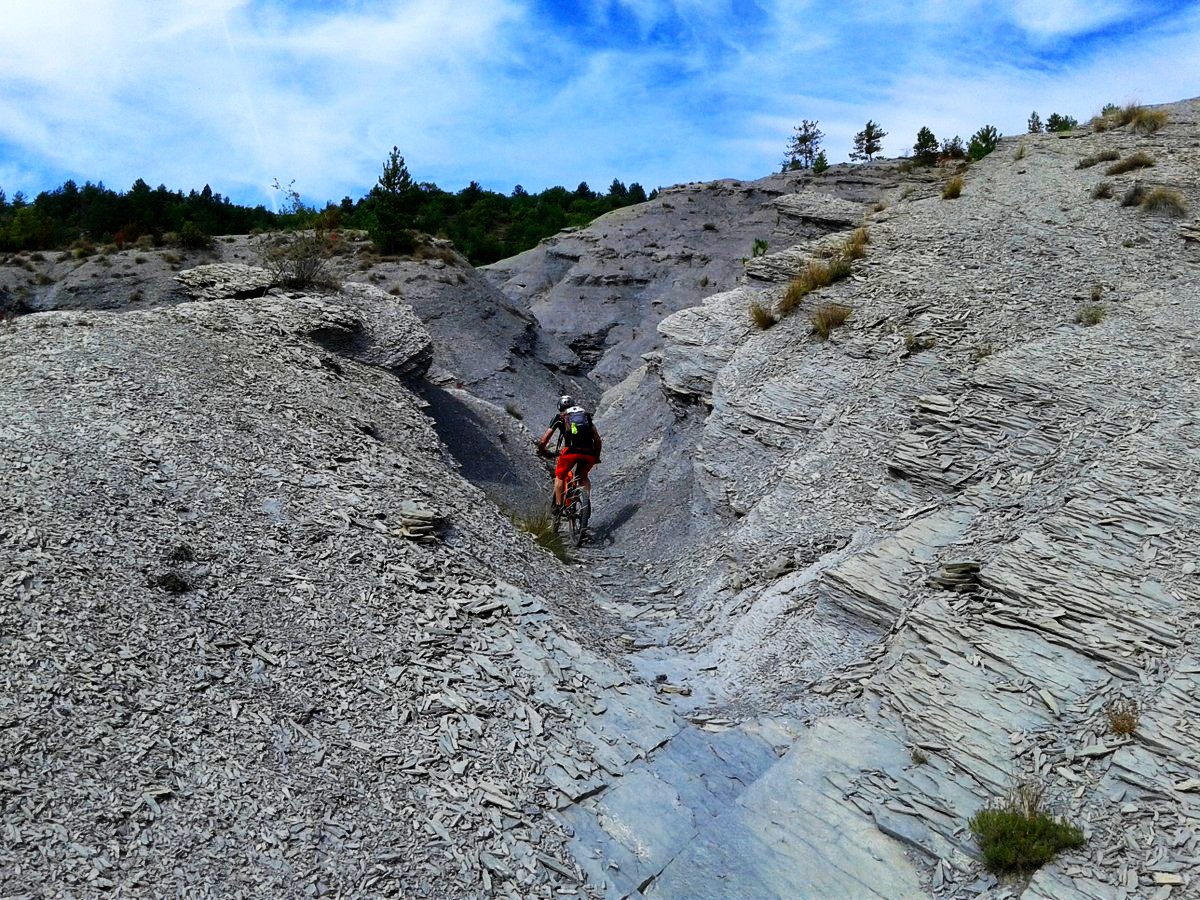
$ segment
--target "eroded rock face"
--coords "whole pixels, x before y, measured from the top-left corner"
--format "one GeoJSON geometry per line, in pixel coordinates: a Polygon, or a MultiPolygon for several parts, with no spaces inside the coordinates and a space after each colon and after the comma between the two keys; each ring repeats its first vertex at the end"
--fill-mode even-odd
{"type": "Polygon", "coordinates": [[[576,606],[561,620],[552,600],[561,577],[550,558],[449,467],[419,400],[391,371],[328,351],[314,336],[362,332],[362,310],[327,298],[271,296],[257,299],[204,301],[118,315],[90,311],[35,313],[0,326],[0,570],[6,596],[0,611],[0,752],[6,760],[0,870],[8,892],[107,890],[224,897],[241,890],[289,897],[318,882],[324,892],[465,897],[495,892],[550,897],[585,878],[565,849],[566,832],[546,816],[560,800],[600,789],[610,777],[590,760],[600,747],[634,759],[686,726],[652,691],[585,646],[603,647],[608,624],[576,606]]]}
{"type": "Polygon", "coordinates": [[[755,240],[766,241],[770,248],[787,247],[856,224],[870,204],[880,200],[904,178],[923,186],[929,177],[920,173],[902,176],[891,162],[857,169],[838,165],[817,180],[803,174],[776,175],[750,182],[729,180],[676,186],[663,190],[655,200],[611,212],[584,229],[568,229],[525,253],[484,268],[484,272],[509,297],[533,311],[543,329],[573,347],[582,342],[585,371],[609,387],[640,365],[641,355],[658,347],[657,326],[664,318],[738,285],[751,261],[755,240]]]}
{"type": "MultiPolygon", "coordinates": [[[[625,548],[680,603],[678,614],[646,641],[646,667],[676,665],[694,692],[708,692],[733,746],[748,747],[751,718],[769,710],[811,721],[783,761],[742,775],[743,790],[720,809],[672,775],[682,757],[704,766],[687,746],[662,748],[636,775],[643,797],[681,796],[681,814],[636,815],[627,796],[584,801],[596,824],[586,847],[594,857],[638,861],[639,889],[651,896],[705,896],[731,878],[750,896],[1105,896],[1198,884],[1195,744],[1177,726],[1197,716],[1195,640],[1200,580],[1188,550],[1200,536],[1200,457],[1196,419],[1200,404],[1200,295],[1194,283],[1194,226],[1089,196],[1104,174],[1077,163],[1100,149],[1153,154],[1155,182],[1181,192],[1194,218],[1200,199],[1190,148],[1200,125],[1200,102],[1167,106],[1170,124],[1150,137],[1121,129],[1013,138],[966,171],[962,198],[945,202],[928,182],[897,183],[880,209],[830,216],[821,226],[842,229],[777,247],[746,265],[747,279],[661,320],[643,363],[607,393],[600,411],[612,467],[597,477],[625,548]],[[1004,887],[980,869],[966,821],[1017,777],[1039,778],[1064,813],[1088,828],[1089,846],[1042,869],[1028,886],[1004,887]],[[861,226],[869,228],[869,250],[850,278],[807,296],[798,311],[764,332],[749,324],[750,302],[777,310],[790,276],[861,226]],[[1137,739],[1112,734],[1103,708],[1119,697],[1134,698],[1142,711],[1137,739]],[[853,317],[825,343],[812,336],[809,314],[824,302],[849,306],[853,317]],[[1097,301],[1107,310],[1098,326],[1077,323],[1080,308],[1097,301]],[[675,664],[663,645],[686,649],[675,664]]],[[[810,197],[772,199],[777,209],[815,207],[810,197]]],[[[1113,177],[1118,199],[1137,176],[1113,177]]],[[[575,271],[602,264],[581,252],[575,271]]],[[[628,889],[622,875],[612,874],[614,894],[628,889]]],[[[600,236],[564,237],[579,248],[600,236]]]]}

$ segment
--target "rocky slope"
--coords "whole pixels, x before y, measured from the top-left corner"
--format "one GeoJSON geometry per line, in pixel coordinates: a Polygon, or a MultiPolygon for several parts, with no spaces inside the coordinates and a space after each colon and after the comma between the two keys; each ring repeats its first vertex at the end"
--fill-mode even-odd
{"type": "MultiPolygon", "coordinates": [[[[1171,124],[1148,136],[1121,129],[1011,139],[965,173],[966,188],[958,201],[898,185],[882,211],[864,205],[852,223],[869,228],[870,248],[849,279],[809,295],[799,311],[761,332],[747,315],[752,301],[776,309],[791,273],[830,244],[823,238],[768,255],[754,278],[662,320],[648,361],[605,395],[602,416],[614,463],[603,499],[621,520],[620,543],[660,584],[682,592],[678,614],[641,656],[727,715],[777,710],[809,723],[791,751],[711,819],[697,816],[685,800],[672,838],[641,862],[649,877],[634,887],[609,877],[615,894],[636,887],[653,896],[721,896],[719,885],[745,885],[745,896],[1163,896],[1195,889],[1200,870],[1195,744],[1197,565],[1190,550],[1200,528],[1198,263],[1194,210],[1200,209],[1200,179],[1192,154],[1200,103],[1167,106],[1171,124]],[[1000,884],[980,872],[966,821],[1022,776],[1042,779],[1060,810],[1084,825],[1089,846],[1041,870],[1029,883],[1000,884]],[[1177,191],[1191,213],[1182,221],[1120,202],[1134,183],[1177,191]],[[1155,158],[1154,167],[1111,177],[1080,160],[1106,150],[1125,157],[1140,149],[1155,158]],[[849,323],[824,343],[810,333],[809,312],[831,301],[853,309],[849,323]],[[1133,740],[1110,733],[1103,707],[1119,697],[1137,700],[1142,718],[1133,740]],[[1093,328],[1075,321],[1094,302],[1107,313],[1093,328]],[[1091,199],[1097,183],[1108,180],[1113,196],[1091,199]]],[[[599,797],[593,850],[619,861],[664,824],[610,820],[599,797]]],[[[651,763],[648,776],[670,786],[670,766],[651,763]]]]}
{"type": "Polygon", "coordinates": [[[2,584],[15,601],[0,608],[3,893],[100,891],[280,895],[786,897],[1186,897],[1200,884],[1197,610],[1200,599],[1200,361],[1198,101],[1168,106],[1169,124],[1149,136],[1125,128],[1012,138],[967,170],[960,199],[940,199],[946,172],[885,161],[824,176],[680,186],[476,275],[448,251],[425,261],[376,260],[358,246],[337,262],[350,284],[321,296],[269,293],[253,270],[193,266],[253,262],[245,238],[178,262],[111,256],[123,279],[88,274],[99,262],[23,258],[0,270],[7,296],[44,311],[0,324],[2,584]],[[527,461],[530,432],[564,388],[597,400],[607,450],[596,480],[597,545],[566,568],[535,548],[490,503],[538,496],[546,475],[527,461]],[[1020,777],[1041,780],[1055,809],[1083,826],[1089,842],[1024,880],[1000,882],[982,870],[966,820],[1020,777]],[[751,303],[777,311],[791,276],[863,226],[870,242],[848,278],[813,293],[765,332],[751,322],[751,303]],[[1180,220],[1121,202],[1133,184],[1177,190],[1189,213],[1180,220]],[[854,311],[826,342],[812,335],[808,314],[832,302],[854,311]],[[1118,697],[1138,702],[1137,734],[1114,736],[1103,710],[1118,697]],[[1086,157],[1151,154],[1153,167],[1109,177],[1086,157]]]}

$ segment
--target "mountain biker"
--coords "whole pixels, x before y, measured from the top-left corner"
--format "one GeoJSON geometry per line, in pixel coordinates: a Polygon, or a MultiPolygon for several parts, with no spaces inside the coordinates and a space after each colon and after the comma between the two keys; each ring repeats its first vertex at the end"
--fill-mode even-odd
{"type": "Polygon", "coordinates": [[[601,437],[589,414],[569,394],[559,398],[558,413],[553,416],[545,432],[537,444],[539,455],[554,456],[546,447],[555,432],[559,432],[562,449],[557,458],[555,470],[554,493],[552,510],[556,521],[561,514],[565,479],[573,466],[582,488],[581,501],[585,524],[590,512],[590,482],[588,474],[593,466],[600,463],[602,444],[601,437]]]}

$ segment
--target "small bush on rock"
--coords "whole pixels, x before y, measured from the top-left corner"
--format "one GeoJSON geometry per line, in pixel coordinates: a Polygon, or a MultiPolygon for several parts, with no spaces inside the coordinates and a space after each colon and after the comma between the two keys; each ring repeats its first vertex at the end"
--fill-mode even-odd
{"type": "Polygon", "coordinates": [[[1091,198],[1095,200],[1100,199],[1110,199],[1113,195],[1113,188],[1110,182],[1099,182],[1093,189],[1091,193],[1091,198]]]}
{"type": "Polygon", "coordinates": [[[1119,736],[1125,737],[1135,735],[1139,722],[1139,711],[1137,701],[1130,699],[1120,699],[1111,702],[1105,706],[1105,713],[1111,731],[1119,736]]]}
{"type": "Polygon", "coordinates": [[[956,199],[960,197],[964,186],[964,178],[960,175],[956,175],[947,182],[942,191],[942,199],[956,199]]]}
{"type": "Polygon", "coordinates": [[[305,231],[282,234],[277,233],[260,238],[256,249],[260,266],[269,273],[274,283],[285,287],[304,288],[316,285],[325,281],[323,277],[330,254],[326,236],[316,231],[305,231]]]}
{"type": "Polygon", "coordinates": [[[1044,807],[1044,788],[1037,782],[1025,781],[1013,788],[999,804],[979,810],[969,821],[969,826],[979,844],[985,867],[996,874],[1027,874],[1052,860],[1063,850],[1081,847],[1085,842],[1082,829],[1048,813],[1044,807]]]}
{"type": "Polygon", "coordinates": [[[1088,327],[1097,325],[1103,321],[1107,313],[1106,309],[1102,304],[1085,304],[1076,314],[1075,319],[1076,323],[1088,327]]]}
{"type": "Polygon", "coordinates": [[[752,257],[757,258],[765,255],[768,250],[768,241],[761,239],[754,239],[752,246],[752,257]]]}
{"type": "Polygon", "coordinates": [[[1155,159],[1143,151],[1138,151],[1106,169],[1105,174],[1112,176],[1121,174],[1140,169],[1155,166],[1155,159]]]}
{"type": "Polygon", "coordinates": [[[850,262],[840,256],[827,261],[811,260],[804,271],[793,279],[779,305],[780,314],[787,316],[797,308],[805,296],[813,291],[828,286],[850,275],[850,262]]]}
{"type": "Polygon", "coordinates": [[[1176,218],[1182,217],[1187,214],[1187,206],[1183,197],[1179,192],[1165,188],[1160,187],[1152,190],[1144,196],[1140,204],[1142,209],[1148,213],[1176,218]]]}

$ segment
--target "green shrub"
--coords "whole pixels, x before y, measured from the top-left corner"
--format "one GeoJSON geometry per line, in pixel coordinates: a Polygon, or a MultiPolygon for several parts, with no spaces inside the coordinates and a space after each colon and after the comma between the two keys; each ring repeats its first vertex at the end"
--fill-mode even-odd
{"type": "Polygon", "coordinates": [[[255,248],[259,265],[267,271],[275,284],[295,288],[302,288],[329,283],[324,274],[330,254],[326,236],[313,230],[281,234],[277,233],[259,238],[255,248]]]}
{"type": "Polygon", "coordinates": [[[828,340],[833,330],[845,324],[853,313],[850,307],[838,304],[826,304],[815,309],[810,316],[810,321],[812,328],[812,333],[822,340],[828,340]]]}
{"type": "Polygon", "coordinates": [[[830,167],[824,151],[822,150],[817,154],[812,167],[812,173],[818,175],[824,172],[830,167]]]}
{"type": "Polygon", "coordinates": [[[213,240],[191,221],[184,223],[178,233],[176,240],[177,244],[184,249],[197,250],[205,250],[210,248],[213,240]]]}
{"type": "Polygon", "coordinates": [[[1143,197],[1140,204],[1141,208],[1148,213],[1176,218],[1182,217],[1187,214],[1187,205],[1182,195],[1178,192],[1167,188],[1160,187],[1152,190],[1143,197]]]}
{"type": "Polygon", "coordinates": [[[1099,182],[1093,189],[1091,193],[1091,198],[1095,200],[1100,199],[1110,199],[1113,195],[1113,188],[1110,182],[1099,182]]]}
{"type": "Polygon", "coordinates": [[[978,811],[969,821],[970,829],[978,841],[985,867],[991,872],[999,874],[1028,874],[1053,859],[1063,850],[1081,847],[1085,842],[1082,829],[1051,815],[1043,807],[1043,789],[1037,783],[1025,782],[1016,787],[996,806],[989,806],[978,811]]]}
{"type": "Polygon", "coordinates": [[[1047,133],[1058,132],[1065,132],[1077,127],[1078,123],[1076,119],[1068,115],[1053,113],[1046,119],[1045,129],[1047,133]]]}
{"type": "Polygon", "coordinates": [[[1082,158],[1077,164],[1076,169],[1085,169],[1094,166],[1100,162],[1113,161],[1119,159],[1119,153],[1115,150],[1110,149],[1082,158]]]}
{"type": "Polygon", "coordinates": [[[945,184],[942,191],[942,199],[956,199],[960,197],[964,186],[964,178],[960,175],[956,175],[945,184]]]}
{"type": "Polygon", "coordinates": [[[1109,167],[1105,170],[1105,174],[1112,176],[1121,174],[1140,169],[1155,166],[1155,159],[1143,151],[1138,151],[1109,167]]]}
{"type": "Polygon", "coordinates": [[[754,239],[752,246],[752,257],[757,258],[765,255],[768,251],[768,241],[761,239],[754,239]]]}
{"type": "Polygon", "coordinates": [[[1097,325],[1103,321],[1107,313],[1107,309],[1101,304],[1093,303],[1091,304],[1086,304],[1077,311],[1075,318],[1075,323],[1088,327],[1097,325]]]}
{"type": "Polygon", "coordinates": [[[980,128],[971,138],[968,145],[967,154],[971,161],[977,161],[994,151],[1001,134],[994,126],[988,125],[980,128]]]}

